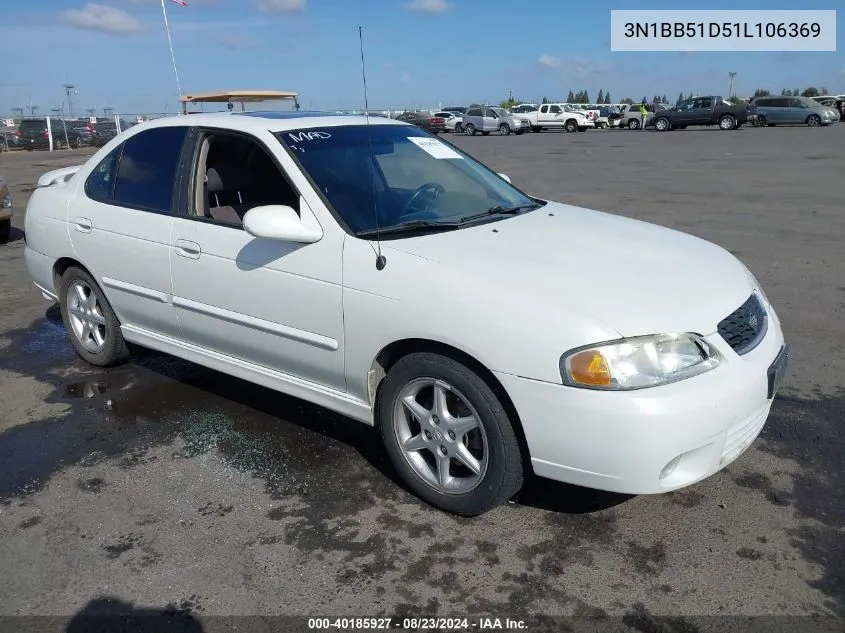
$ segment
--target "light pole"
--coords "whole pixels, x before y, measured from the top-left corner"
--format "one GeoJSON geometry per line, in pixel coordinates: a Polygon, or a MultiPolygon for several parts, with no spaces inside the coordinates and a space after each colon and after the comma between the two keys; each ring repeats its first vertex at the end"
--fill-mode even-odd
{"type": "Polygon", "coordinates": [[[734,77],[736,76],[737,72],[729,72],[730,81],[729,84],[728,99],[731,99],[733,95],[733,91],[734,77]]]}
{"type": "Polygon", "coordinates": [[[78,94],[75,85],[71,84],[64,84],[63,87],[66,93],[68,106],[68,113],[70,118],[73,118],[73,96],[78,94]]]}
{"type": "Polygon", "coordinates": [[[104,117],[109,117],[109,115],[113,112],[114,108],[109,106],[110,107],[104,107],[103,109],[104,113],[104,117]]]}

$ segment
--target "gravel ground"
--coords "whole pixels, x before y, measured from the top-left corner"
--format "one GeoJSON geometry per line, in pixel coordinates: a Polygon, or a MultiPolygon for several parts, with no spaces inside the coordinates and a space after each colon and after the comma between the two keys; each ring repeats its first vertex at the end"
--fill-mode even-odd
{"type": "Polygon", "coordinates": [[[470,521],[443,514],[419,502],[397,482],[373,430],[325,410],[159,353],[139,352],[128,365],[109,370],[90,368],[74,355],[57,311],[30,284],[23,261],[23,209],[38,174],[83,160],[87,151],[0,154],[0,172],[10,183],[17,209],[11,242],[0,247],[0,616],[48,615],[67,617],[117,608],[180,611],[209,627],[222,615],[494,615],[627,616],[618,622],[640,631],[697,631],[693,615],[845,616],[845,480],[842,467],[845,358],[845,277],[843,199],[845,124],[829,128],[746,128],[733,132],[704,129],[665,133],[606,130],[580,134],[548,133],[506,137],[447,137],[531,193],[666,225],[712,240],[737,254],[756,273],[779,312],[792,349],[790,372],[760,439],[730,467],[694,487],[661,496],[627,497],[534,480],[514,502],[470,521]],[[657,616],[675,616],[669,629],[657,616]]]}

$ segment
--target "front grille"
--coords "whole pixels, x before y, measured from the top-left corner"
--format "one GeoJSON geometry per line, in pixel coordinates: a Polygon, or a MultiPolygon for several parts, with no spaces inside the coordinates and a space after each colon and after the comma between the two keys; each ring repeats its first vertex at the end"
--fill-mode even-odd
{"type": "Polygon", "coordinates": [[[753,293],[744,304],[718,324],[718,332],[736,353],[740,355],[747,353],[756,347],[766,334],[768,323],[767,315],[764,307],[757,294],[753,293]]]}

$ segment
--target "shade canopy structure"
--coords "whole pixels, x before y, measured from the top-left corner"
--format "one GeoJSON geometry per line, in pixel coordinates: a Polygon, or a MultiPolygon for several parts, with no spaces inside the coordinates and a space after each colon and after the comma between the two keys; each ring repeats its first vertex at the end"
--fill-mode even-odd
{"type": "Polygon", "coordinates": [[[209,103],[225,103],[229,104],[240,103],[242,112],[245,108],[245,103],[250,103],[279,100],[293,100],[298,110],[298,93],[286,91],[256,90],[238,90],[234,91],[208,92],[182,95],[180,99],[183,114],[187,114],[188,103],[198,104],[209,103]]]}

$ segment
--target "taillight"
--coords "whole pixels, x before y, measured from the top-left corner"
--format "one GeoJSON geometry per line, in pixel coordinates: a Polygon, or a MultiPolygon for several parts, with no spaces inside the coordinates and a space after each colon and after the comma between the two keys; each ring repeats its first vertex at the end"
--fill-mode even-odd
{"type": "Polygon", "coordinates": [[[444,118],[440,118],[434,117],[436,118],[431,119],[431,123],[434,124],[443,124],[445,123],[445,119],[444,118]]]}
{"type": "Polygon", "coordinates": [[[42,135],[45,138],[49,138],[49,134],[48,130],[43,130],[42,135]]]}
{"type": "Polygon", "coordinates": [[[21,138],[23,135],[21,131],[19,130],[15,132],[15,136],[19,138],[21,138]]]}

